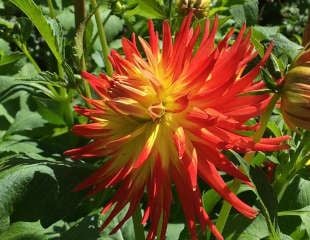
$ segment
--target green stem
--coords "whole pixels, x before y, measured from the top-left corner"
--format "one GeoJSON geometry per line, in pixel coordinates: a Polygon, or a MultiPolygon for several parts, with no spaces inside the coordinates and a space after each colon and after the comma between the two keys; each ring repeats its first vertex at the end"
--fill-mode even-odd
{"type": "MultiPolygon", "coordinates": [[[[75,24],[76,32],[78,32],[82,22],[86,19],[86,15],[85,0],[76,0],[74,1],[75,15],[75,24]]],[[[83,79],[84,95],[88,98],[92,97],[91,96],[91,92],[90,87],[88,83],[85,79],[83,79]]],[[[80,70],[82,71],[86,71],[87,69],[87,67],[84,52],[84,46],[81,50],[83,51],[80,63],[80,70]]],[[[83,46],[84,44],[84,38],[83,40],[83,46]]]]}
{"type": "MultiPolygon", "coordinates": [[[[109,49],[104,30],[101,17],[100,14],[99,9],[96,9],[95,13],[95,17],[99,35],[101,45],[102,49],[103,59],[106,67],[106,71],[109,76],[111,76],[113,71],[112,65],[111,64],[108,58],[109,53],[109,49]]],[[[91,4],[93,9],[97,8],[97,4],[96,0],[91,0],[91,4]]]]}
{"type": "MultiPolygon", "coordinates": [[[[267,127],[267,124],[272,114],[274,108],[279,98],[279,94],[274,94],[271,100],[266,109],[263,113],[260,119],[260,128],[255,133],[252,138],[253,138],[254,142],[259,142],[262,137],[267,127]]],[[[219,216],[216,223],[216,226],[219,231],[222,232],[224,228],[226,223],[232,206],[227,202],[225,200],[220,211],[219,216]]],[[[234,179],[233,183],[232,188],[231,190],[236,193],[239,189],[241,185],[240,181],[236,179],[234,179]]],[[[250,163],[252,159],[255,154],[255,152],[250,152],[246,154],[245,153],[244,159],[250,163]]]]}
{"type": "MultiPolygon", "coordinates": [[[[64,116],[66,122],[70,127],[73,123],[73,116],[71,104],[71,97],[68,90],[64,87],[61,87],[60,90],[60,99],[64,116]]],[[[66,78],[65,77],[65,73],[63,67],[61,63],[58,63],[58,69],[59,77],[62,79],[66,78]]]]}
{"type": "Polygon", "coordinates": [[[20,48],[26,56],[31,63],[32,63],[35,68],[37,72],[41,72],[41,69],[40,68],[34,59],[31,55],[27,47],[28,46],[22,45],[18,47],[20,47],[20,48]]]}
{"type": "Polygon", "coordinates": [[[51,18],[55,18],[56,16],[56,15],[53,5],[52,0],[47,0],[50,12],[50,16],[51,18]]]}
{"type": "MultiPolygon", "coordinates": [[[[91,91],[89,83],[84,79],[83,79],[84,93],[87,98],[90,98],[91,96],[91,91]]],[[[83,54],[81,62],[81,69],[82,71],[86,71],[87,70],[86,66],[86,62],[85,59],[84,54],[83,54]]]]}
{"type": "MultiPolygon", "coordinates": [[[[224,201],[221,209],[219,213],[219,216],[216,222],[216,226],[218,230],[218,231],[222,233],[230,212],[232,206],[228,203],[229,202],[224,201]]],[[[235,179],[232,184],[232,185],[230,189],[233,192],[237,192],[241,185],[241,183],[239,180],[235,179]]]]}
{"type": "MultiPolygon", "coordinates": [[[[40,73],[42,71],[39,66],[35,60],[31,55],[28,49],[26,44],[19,43],[18,41],[15,41],[15,43],[19,48],[25,55],[28,59],[33,65],[38,73],[40,73]]],[[[47,85],[48,89],[52,92],[53,95],[57,97],[57,92],[53,86],[49,85],[47,85]]]]}
{"type": "Polygon", "coordinates": [[[141,222],[142,222],[142,219],[141,210],[139,206],[134,213],[132,217],[133,218],[133,222],[135,235],[135,240],[144,240],[145,238],[144,232],[144,228],[141,222]]]}

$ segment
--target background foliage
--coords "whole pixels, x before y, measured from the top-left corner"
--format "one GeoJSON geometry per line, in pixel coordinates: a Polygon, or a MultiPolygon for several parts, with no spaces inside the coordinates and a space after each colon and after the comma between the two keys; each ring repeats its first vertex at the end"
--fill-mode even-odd
{"type": "MultiPolygon", "coordinates": [[[[100,161],[93,160],[73,162],[62,155],[65,150],[84,144],[85,140],[73,135],[70,130],[74,123],[84,123],[85,119],[75,114],[72,107],[77,104],[84,104],[80,94],[85,95],[88,90],[78,73],[84,69],[97,74],[105,69],[98,32],[90,3],[86,1],[88,18],[77,28],[75,22],[78,14],[74,10],[74,1],[50,0],[0,0],[0,240],[32,240],[55,239],[69,240],[122,239],[127,240],[134,239],[132,220],[128,221],[122,229],[112,236],[108,235],[109,227],[99,234],[98,228],[104,217],[99,214],[101,206],[110,196],[109,191],[90,198],[85,198],[85,193],[72,191],[75,185],[100,165],[100,161]]],[[[310,239],[310,171],[307,161],[309,160],[310,138],[309,132],[293,133],[284,125],[281,115],[275,110],[265,135],[278,136],[285,134],[292,135],[290,151],[269,154],[257,153],[251,166],[245,166],[258,190],[243,186],[239,191],[239,197],[261,209],[261,213],[253,222],[232,211],[224,230],[225,239],[251,240],[266,239],[288,239],[305,240],[310,239]],[[272,178],[268,178],[270,164],[276,164],[275,173],[272,178]],[[270,225],[276,233],[275,237],[270,234],[270,225]]],[[[303,0],[279,1],[235,0],[212,1],[207,17],[219,15],[221,22],[218,40],[222,37],[230,26],[238,28],[245,22],[253,30],[252,41],[259,53],[263,54],[265,44],[271,41],[275,43],[273,54],[267,65],[266,75],[264,79],[269,87],[274,88],[274,80],[282,76],[301,48],[301,37],[309,13],[310,1],[303,0]]],[[[100,0],[98,5],[109,47],[121,51],[121,37],[129,37],[133,31],[142,36],[147,36],[146,19],[153,19],[159,30],[162,19],[169,19],[176,30],[183,13],[178,11],[176,2],[167,0],[110,0],[106,1],[100,0]]],[[[166,239],[188,239],[181,208],[175,201],[166,239]]],[[[223,202],[216,193],[207,186],[202,185],[204,206],[215,220],[223,202]]],[[[234,161],[244,163],[241,156],[235,153],[227,152],[234,161]]],[[[208,234],[200,239],[211,239],[208,234]]],[[[196,19],[196,24],[200,24],[202,20],[196,19]]]]}

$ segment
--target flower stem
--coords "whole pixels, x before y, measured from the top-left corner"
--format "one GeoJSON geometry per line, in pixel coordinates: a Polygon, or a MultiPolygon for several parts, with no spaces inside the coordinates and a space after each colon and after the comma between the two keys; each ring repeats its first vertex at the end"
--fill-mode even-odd
{"type": "MultiPolygon", "coordinates": [[[[266,109],[262,114],[260,120],[260,126],[259,128],[252,137],[254,141],[255,142],[259,142],[263,135],[267,127],[268,122],[272,114],[274,108],[280,96],[279,94],[274,94],[271,100],[266,109]]],[[[225,200],[220,211],[219,216],[216,223],[216,226],[219,231],[222,232],[224,228],[226,223],[232,206],[227,202],[225,200]]],[[[237,193],[241,185],[241,183],[238,179],[234,179],[231,189],[232,192],[237,193]]],[[[244,158],[247,162],[251,162],[252,159],[255,154],[255,152],[247,152],[249,153],[245,154],[244,158]]]]}
{"type": "MultiPolygon", "coordinates": [[[[109,53],[109,49],[106,37],[103,26],[102,21],[100,14],[99,9],[96,9],[95,12],[95,17],[99,35],[101,45],[102,49],[103,59],[106,67],[106,71],[109,76],[111,76],[113,71],[112,65],[111,64],[108,58],[109,53]]],[[[96,0],[91,0],[91,4],[93,9],[97,8],[97,4],[96,0]]]]}
{"type": "MultiPolygon", "coordinates": [[[[74,3],[75,24],[76,31],[77,33],[80,29],[82,24],[86,17],[86,11],[85,4],[85,0],[75,0],[74,3]]],[[[79,49],[83,52],[82,53],[80,64],[80,71],[86,71],[87,69],[87,67],[84,52],[84,38],[83,41],[83,45],[82,49],[79,49]]],[[[88,98],[92,97],[91,96],[91,92],[90,87],[88,83],[84,78],[83,80],[83,84],[84,90],[83,94],[88,98]]]]}
{"type": "Polygon", "coordinates": [[[142,219],[141,210],[139,206],[134,213],[132,217],[133,218],[133,222],[135,235],[135,240],[145,240],[144,229],[142,223],[141,224],[142,219]]]}
{"type": "Polygon", "coordinates": [[[20,45],[18,45],[22,51],[26,56],[31,63],[32,63],[35,68],[37,72],[41,72],[41,70],[39,66],[32,56],[31,55],[26,45],[22,44],[20,45]]]}
{"type": "Polygon", "coordinates": [[[75,0],[74,3],[74,8],[75,22],[75,26],[77,30],[78,28],[83,21],[86,17],[85,0],[75,0]]]}

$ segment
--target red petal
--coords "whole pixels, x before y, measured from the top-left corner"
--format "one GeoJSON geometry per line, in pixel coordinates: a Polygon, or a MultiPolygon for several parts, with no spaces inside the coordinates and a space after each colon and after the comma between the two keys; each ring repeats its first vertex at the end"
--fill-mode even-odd
{"type": "Polygon", "coordinates": [[[253,218],[257,215],[257,211],[240,200],[235,194],[230,191],[228,187],[219,174],[216,169],[214,165],[208,161],[200,161],[199,164],[199,173],[202,178],[214,189],[227,201],[237,210],[244,215],[249,218],[253,218]]]}
{"type": "Polygon", "coordinates": [[[184,130],[182,127],[178,127],[173,136],[173,139],[175,143],[178,153],[179,159],[182,159],[185,151],[186,143],[186,139],[185,135],[184,130]]]}

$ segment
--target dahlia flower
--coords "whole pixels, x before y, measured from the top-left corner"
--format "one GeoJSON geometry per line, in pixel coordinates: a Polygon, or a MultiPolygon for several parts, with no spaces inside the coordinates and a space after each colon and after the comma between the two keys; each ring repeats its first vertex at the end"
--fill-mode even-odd
{"type": "Polygon", "coordinates": [[[159,47],[159,35],[154,29],[153,23],[149,20],[149,42],[139,37],[143,53],[138,50],[135,35],[130,39],[122,39],[124,57],[115,51],[111,51],[110,58],[114,68],[114,74],[110,77],[104,74],[97,76],[83,71],[82,76],[87,79],[97,94],[98,99],[86,99],[90,108],[75,107],[76,112],[89,118],[92,122],[73,126],[73,132],[93,140],[89,144],[66,152],[72,159],[109,156],[104,164],[88,178],[76,187],[76,190],[89,189],[89,194],[94,194],[114,186],[117,190],[112,198],[103,208],[102,213],[109,214],[102,227],[107,226],[116,215],[127,205],[128,210],[121,222],[113,229],[112,234],[119,229],[125,221],[131,217],[138,206],[142,197],[146,192],[147,198],[142,223],[150,222],[147,240],[165,239],[171,204],[173,199],[172,186],[174,186],[183,209],[191,239],[197,239],[196,225],[197,221],[204,231],[207,225],[217,239],[224,239],[217,229],[202,206],[201,193],[197,180],[199,178],[207,183],[238,211],[248,218],[255,218],[257,211],[243,202],[228,188],[218,171],[222,171],[249,184],[249,179],[220,151],[231,149],[241,152],[254,151],[272,151],[284,148],[286,137],[272,138],[264,138],[256,144],[250,137],[240,134],[247,130],[255,130],[256,126],[244,125],[250,118],[258,116],[268,104],[270,98],[269,94],[257,95],[249,95],[244,93],[261,89],[265,85],[260,81],[254,81],[271,52],[272,46],[268,48],[265,55],[256,66],[245,72],[248,63],[256,57],[257,53],[250,41],[250,31],[246,33],[244,25],[233,43],[228,44],[234,33],[233,28],[220,43],[214,44],[218,25],[217,17],[212,28],[207,20],[202,38],[199,42],[200,27],[191,28],[192,14],[190,13],[184,20],[174,39],[167,21],[163,21],[162,48],[159,47]]]}

